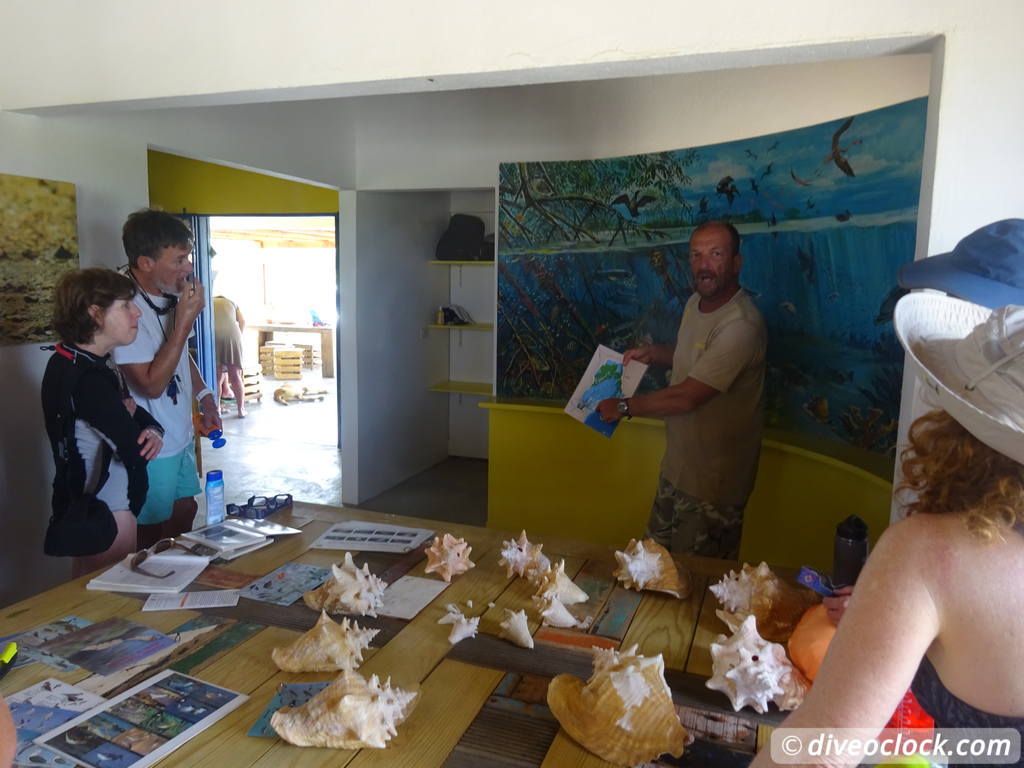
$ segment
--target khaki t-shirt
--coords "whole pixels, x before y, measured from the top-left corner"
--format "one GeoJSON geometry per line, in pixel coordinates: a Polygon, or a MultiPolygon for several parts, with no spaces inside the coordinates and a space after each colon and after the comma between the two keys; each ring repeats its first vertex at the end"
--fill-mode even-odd
{"type": "Polygon", "coordinates": [[[753,486],[759,457],[763,418],[763,390],[765,369],[766,331],[762,315],[742,288],[729,302],[712,312],[704,313],[698,310],[699,294],[694,294],[686,304],[677,337],[671,379],[673,386],[691,376],[721,392],[693,411],[666,417],[667,448],[662,464],[662,474],[676,489],[712,504],[725,506],[745,504],[753,486]]]}

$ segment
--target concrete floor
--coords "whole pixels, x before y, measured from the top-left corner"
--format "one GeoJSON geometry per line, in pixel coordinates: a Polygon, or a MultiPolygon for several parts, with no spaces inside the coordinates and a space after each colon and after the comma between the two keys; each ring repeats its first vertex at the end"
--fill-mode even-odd
{"type": "MultiPolygon", "coordinates": [[[[263,402],[247,404],[248,416],[239,420],[233,407],[222,416],[227,445],[215,450],[207,439],[202,441],[202,470],[221,469],[224,473],[226,502],[243,503],[252,495],[270,495],[289,492],[300,501],[341,506],[341,454],[337,444],[336,379],[322,379],[317,371],[304,373],[300,386],[328,390],[323,401],[297,403],[284,406],[273,401],[273,392],[284,382],[264,377],[262,384],[263,402]]],[[[360,505],[364,508],[382,512],[478,525],[487,524],[487,460],[450,457],[360,505]]]]}

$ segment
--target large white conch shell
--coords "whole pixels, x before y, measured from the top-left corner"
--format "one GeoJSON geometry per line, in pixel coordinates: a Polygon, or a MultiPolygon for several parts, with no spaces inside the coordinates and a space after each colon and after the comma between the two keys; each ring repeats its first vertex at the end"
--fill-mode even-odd
{"type": "Polygon", "coordinates": [[[538,588],[536,595],[542,597],[546,596],[553,597],[565,605],[587,602],[589,595],[577,585],[571,579],[565,572],[565,562],[563,558],[557,565],[551,565],[543,571],[539,571],[538,588]]]}
{"type": "Polygon", "coordinates": [[[364,564],[363,569],[357,569],[354,563],[350,552],[346,552],[342,566],[332,565],[333,578],[326,581],[319,587],[304,594],[303,600],[307,606],[315,610],[324,610],[330,613],[352,613],[363,615],[376,616],[376,609],[383,605],[383,594],[386,584],[378,577],[370,573],[368,565],[364,564]]]}
{"type": "Polygon", "coordinates": [[[451,624],[452,628],[449,635],[449,642],[453,645],[464,639],[476,636],[479,622],[479,616],[471,618],[465,617],[459,609],[453,604],[447,604],[446,609],[447,613],[442,618],[438,620],[437,624],[451,624]]]}
{"type": "Polygon", "coordinates": [[[281,670],[289,672],[313,672],[347,670],[355,669],[362,661],[362,652],[381,630],[361,628],[357,623],[346,618],[339,624],[331,619],[323,610],[317,624],[286,648],[274,648],[271,653],[273,661],[281,670]]]}
{"type": "Polygon", "coordinates": [[[547,703],[564,730],[586,749],[605,760],[621,765],[631,766],[653,760],[665,752],[677,757],[682,754],[687,735],[680,722],[664,677],[664,663],[661,655],[646,657],[636,654],[637,645],[623,651],[595,649],[593,674],[587,682],[566,674],[555,677],[548,686],[547,703]]]}
{"type": "Polygon", "coordinates": [[[774,702],[780,710],[794,709],[801,703],[808,687],[806,680],[788,659],[784,647],[763,639],[757,632],[755,616],[747,617],[731,637],[720,635],[710,647],[713,663],[713,674],[706,684],[708,688],[726,693],[736,711],[749,704],[756,712],[766,713],[769,702],[774,702]]]}
{"type": "Polygon", "coordinates": [[[786,583],[773,573],[765,562],[755,568],[745,563],[740,572],[731,571],[716,584],[709,587],[726,612],[734,615],[728,618],[719,614],[730,627],[737,625],[750,615],[755,616],[757,629],[761,636],[773,642],[785,643],[806,609],[819,601],[818,595],[808,589],[786,583]]]}
{"type": "Polygon", "coordinates": [[[540,615],[542,623],[546,625],[565,628],[578,626],[577,620],[557,598],[551,595],[536,596],[532,598],[540,615]]]}
{"type": "Polygon", "coordinates": [[[641,540],[631,539],[626,549],[614,553],[619,565],[613,575],[628,589],[660,591],[682,599],[687,598],[690,592],[689,574],[679,569],[668,550],[652,539],[641,540]]]}
{"type": "Polygon", "coordinates": [[[446,582],[450,582],[453,575],[458,575],[476,566],[469,558],[472,547],[462,538],[456,538],[447,533],[440,537],[435,537],[432,546],[426,550],[427,564],[424,569],[425,573],[438,573],[446,582]]]}
{"type": "Polygon", "coordinates": [[[529,629],[527,616],[525,610],[513,611],[505,609],[506,617],[500,624],[502,637],[521,647],[534,649],[534,641],[529,629]]]}
{"type": "Polygon", "coordinates": [[[384,748],[390,738],[396,735],[398,725],[408,716],[417,693],[391,687],[390,677],[382,686],[375,674],[368,681],[355,671],[345,671],[333,683],[322,690],[301,707],[280,709],[272,715],[270,724],[282,739],[294,745],[351,749],[367,747],[384,748]]]}
{"type": "Polygon", "coordinates": [[[507,578],[515,575],[535,581],[539,574],[550,566],[550,560],[541,552],[543,545],[531,543],[527,538],[525,530],[522,531],[518,541],[513,539],[503,542],[502,557],[498,564],[507,566],[507,578]]]}

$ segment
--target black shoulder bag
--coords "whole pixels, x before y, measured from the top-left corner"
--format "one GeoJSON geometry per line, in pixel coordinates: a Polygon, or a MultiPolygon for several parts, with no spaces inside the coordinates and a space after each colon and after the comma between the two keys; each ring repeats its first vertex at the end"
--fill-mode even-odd
{"type": "Polygon", "coordinates": [[[107,504],[95,496],[108,479],[110,447],[101,441],[103,473],[94,493],[84,493],[85,477],[75,478],[72,464],[77,448],[73,394],[75,388],[84,374],[86,366],[79,362],[74,352],[57,349],[57,353],[73,359],[72,374],[64,378],[61,408],[56,415],[61,435],[59,443],[53,447],[56,471],[53,487],[52,512],[44,539],[44,554],[52,556],[86,556],[98,554],[110,548],[117,536],[117,523],[107,504]]]}

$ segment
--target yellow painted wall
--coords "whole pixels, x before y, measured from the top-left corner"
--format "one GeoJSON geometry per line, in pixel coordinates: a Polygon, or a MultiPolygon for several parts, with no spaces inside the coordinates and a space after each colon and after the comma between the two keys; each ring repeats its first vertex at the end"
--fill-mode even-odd
{"type": "Polygon", "coordinates": [[[172,213],[195,213],[209,215],[254,214],[332,214],[338,212],[338,190],[332,189],[162,152],[148,150],[148,163],[150,204],[172,213]]]}
{"type": "MultiPolygon", "coordinates": [[[[656,486],[664,442],[664,427],[661,421],[641,419],[623,423],[612,438],[605,438],[549,405],[484,402],[489,411],[488,526],[543,535],[571,536],[620,548],[643,533],[656,486]]],[[[892,486],[888,482],[850,464],[772,439],[763,440],[757,484],[746,509],[741,550],[742,560],[831,570],[832,544],[836,523],[850,514],[858,514],[868,523],[873,542],[888,524],[892,486]]]]}

